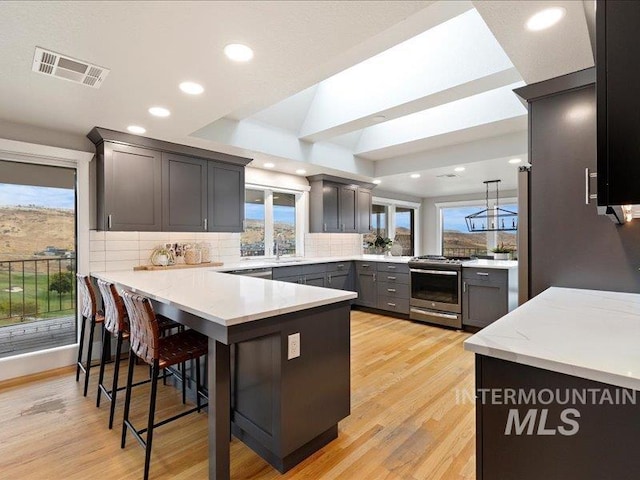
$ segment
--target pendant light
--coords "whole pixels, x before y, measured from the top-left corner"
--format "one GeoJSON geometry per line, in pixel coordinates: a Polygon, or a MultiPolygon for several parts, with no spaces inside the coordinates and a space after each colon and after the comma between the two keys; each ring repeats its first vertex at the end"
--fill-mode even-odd
{"type": "Polygon", "coordinates": [[[500,180],[483,181],[486,187],[486,208],[483,210],[465,217],[466,224],[469,232],[506,231],[516,231],[518,227],[518,213],[505,209],[499,207],[499,184],[500,180]],[[495,184],[496,190],[496,200],[494,209],[489,207],[489,190],[490,184],[495,184]]]}

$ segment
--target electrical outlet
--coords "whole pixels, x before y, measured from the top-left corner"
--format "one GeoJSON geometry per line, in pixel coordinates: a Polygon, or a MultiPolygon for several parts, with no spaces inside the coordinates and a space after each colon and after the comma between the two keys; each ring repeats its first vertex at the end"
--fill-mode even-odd
{"type": "Polygon", "coordinates": [[[288,354],[287,359],[290,360],[296,358],[300,356],[300,332],[294,334],[288,335],[288,354]]]}

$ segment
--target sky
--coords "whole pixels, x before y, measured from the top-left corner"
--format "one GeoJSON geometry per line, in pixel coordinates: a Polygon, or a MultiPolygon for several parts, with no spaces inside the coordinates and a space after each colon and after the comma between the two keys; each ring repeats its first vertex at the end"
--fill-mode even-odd
{"type": "MultiPolygon", "coordinates": [[[[295,224],[295,208],[290,206],[282,206],[274,205],[273,207],[274,221],[280,223],[286,223],[295,224]]],[[[259,204],[245,203],[245,215],[248,220],[264,220],[264,204],[259,204]]]]}
{"type": "Polygon", "coordinates": [[[32,204],[47,208],[73,209],[75,206],[75,193],[73,189],[32,186],[9,184],[0,183],[0,206],[32,205],[32,204]]]}

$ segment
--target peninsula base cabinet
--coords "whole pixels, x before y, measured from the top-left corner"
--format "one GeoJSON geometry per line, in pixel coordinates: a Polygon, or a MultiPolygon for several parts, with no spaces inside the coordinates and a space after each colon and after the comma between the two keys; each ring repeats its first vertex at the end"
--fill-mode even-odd
{"type": "Polygon", "coordinates": [[[463,326],[475,328],[484,328],[517,307],[517,271],[513,269],[494,269],[472,268],[464,267],[462,271],[463,293],[462,305],[463,313],[463,326]]]}

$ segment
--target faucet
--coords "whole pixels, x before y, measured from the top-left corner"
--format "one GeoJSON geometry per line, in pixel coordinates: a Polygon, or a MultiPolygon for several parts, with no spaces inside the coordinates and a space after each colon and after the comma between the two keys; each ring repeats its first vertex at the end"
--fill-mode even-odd
{"type": "Polygon", "coordinates": [[[274,243],[274,249],[276,257],[276,261],[280,259],[281,251],[280,253],[281,246],[281,242],[284,241],[284,237],[282,233],[278,233],[275,238],[274,243]]]}

